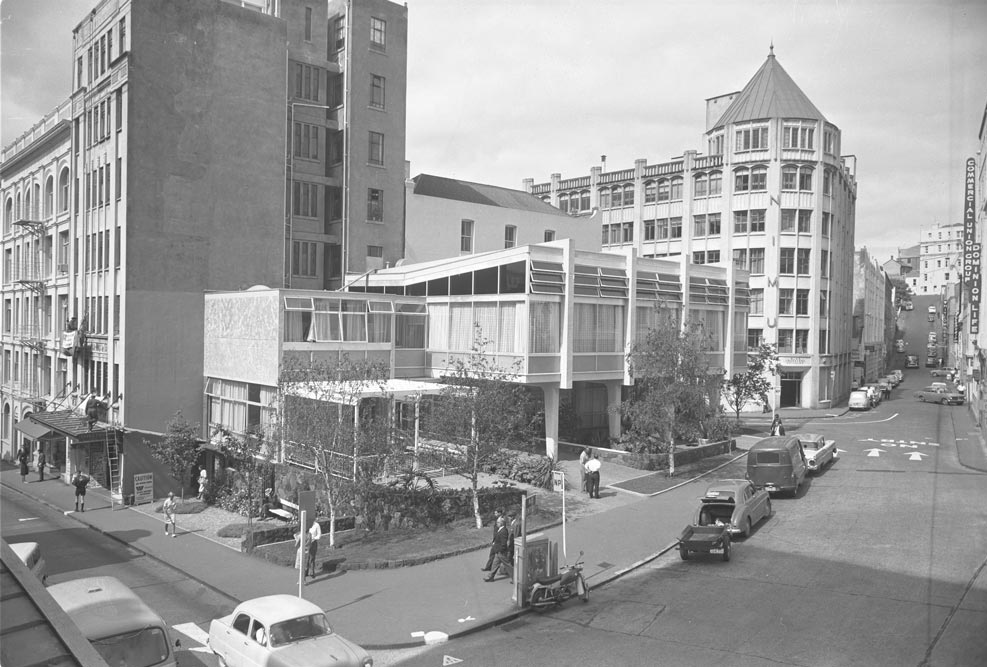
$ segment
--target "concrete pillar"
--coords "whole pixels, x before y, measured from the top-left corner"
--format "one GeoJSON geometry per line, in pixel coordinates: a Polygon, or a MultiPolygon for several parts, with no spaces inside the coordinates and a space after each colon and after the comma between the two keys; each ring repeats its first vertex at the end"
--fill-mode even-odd
{"type": "Polygon", "coordinates": [[[560,402],[560,389],[558,385],[552,384],[541,385],[544,395],[545,434],[546,450],[545,454],[554,461],[558,461],[558,421],[560,402]]]}
{"type": "Polygon", "coordinates": [[[618,380],[610,380],[603,383],[606,387],[607,393],[608,434],[610,438],[618,438],[621,433],[621,416],[619,410],[622,396],[621,392],[622,382],[618,380]]]}

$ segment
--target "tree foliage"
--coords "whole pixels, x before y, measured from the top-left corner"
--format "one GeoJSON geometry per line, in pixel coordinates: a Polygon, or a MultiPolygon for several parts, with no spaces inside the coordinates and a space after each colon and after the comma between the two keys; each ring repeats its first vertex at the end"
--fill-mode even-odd
{"type": "Polygon", "coordinates": [[[474,514],[477,528],[482,528],[478,494],[479,472],[501,448],[525,448],[537,431],[543,417],[538,411],[532,410],[530,396],[525,387],[514,382],[518,375],[517,365],[507,368],[500,367],[494,356],[485,352],[491,342],[484,338],[480,325],[475,325],[472,349],[467,355],[451,358],[441,382],[450,386],[432,402],[428,417],[427,428],[430,436],[449,444],[457,453],[459,473],[468,479],[472,490],[474,514]]]}
{"type": "Polygon", "coordinates": [[[336,359],[308,363],[294,358],[285,359],[279,383],[281,428],[286,457],[315,469],[325,484],[325,499],[330,519],[329,546],[335,546],[335,522],[342,504],[359,496],[361,486],[371,483],[380,475],[397,446],[391,427],[390,398],[385,390],[390,371],[386,364],[342,356],[336,359]]]}
{"type": "Polygon", "coordinates": [[[766,406],[769,393],[774,390],[774,377],[777,373],[779,360],[776,346],[763,342],[756,351],[748,355],[747,367],[744,373],[736,373],[724,383],[722,390],[723,397],[728,406],[734,411],[737,421],[740,422],[740,413],[747,404],[753,402],[766,406]]]}
{"type": "Polygon", "coordinates": [[[655,328],[650,330],[642,341],[636,342],[627,358],[634,383],[627,398],[619,407],[630,438],[637,443],[636,451],[648,453],[669,453],[669,475],[674,473],[674,445],[677,440],[693,440],[697,437],[706,437],[705,428],[719,412],[718,394],[721,377],[712,371],[707,354],[711,349],[709,337],[697,323],[688,322],[680,328],[675,313],[662,313],[655,328]]]}
{"type": "Polygon", "coordinates": [[[187,477],[190,470],[197,461],[199,454],[201,441],[199,436],[200,424],[193,424],[185,419],[181,411],[177,411],[167,424],[165,436],[161,439],[143,441],[153,457],[168,468],[173,478],[184,488],[188,483],[187,477]]]}
{"type": "Polygon", "coordinates": [[[225,429],[220,429],[217,434],[229,467],[233,468],[243,483],[242,489],[238,490],[235,484],[231,484],[231,491],[243,498],[237,510],[246,514],[247,518],[248,531],[252,532],[253,516],[261,501],[264,482],[271,474],[272,467],[269,450],[263,434],[259,432],[251,432],[241,437],[225,429]]]}

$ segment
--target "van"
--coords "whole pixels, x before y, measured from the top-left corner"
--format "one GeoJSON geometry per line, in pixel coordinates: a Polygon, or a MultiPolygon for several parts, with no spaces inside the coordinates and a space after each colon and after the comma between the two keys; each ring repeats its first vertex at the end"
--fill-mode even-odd
{"type": "MultiPolygon", "coordinates": [[[[56,601],[80,629],[83,634],[108,664],[132,667],[176,667],[177,663],[167,624],[129,588],[114,577],[100,576],[78,579],[53,585],[47,589],[56,601]]],[[[181,646],[177,640],[173,646],[181,646]]]]}
{"type": "Polygon", "coordinates": [[[9,545],[14,552],[20,559],[43,584],[46,583],[47,575],[47,566],[39,544],[34,542],[25,542],[23,543],[12,543],[9,545]]]}
{"type": "Polygon", "coordinates": [[[851,392],[848,402],[848,409],[853,410],[868,410],[871,408],[871,404],[868,392],[865,390],[857,390],[851,392]]]}
{"type": "Polygon", "coordinates": [[[771,493],[787,491],[795,496],[804,480],[808,470],[807,462],[799,437],[792,435],[766,437],[754,444],[748,452],[746,478],[752,481],[756,487],[763,488],[771,493]]]}

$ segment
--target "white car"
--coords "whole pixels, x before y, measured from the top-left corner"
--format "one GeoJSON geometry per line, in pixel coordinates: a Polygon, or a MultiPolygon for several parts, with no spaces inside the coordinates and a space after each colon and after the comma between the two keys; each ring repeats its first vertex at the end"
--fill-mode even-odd
{"type": "Polygon", "coordinates": [[[9,545],[14,552],[27,567],[44,583],[46,583],[47,575],[47,568],[46,561],[43,556],[39,544],[35,542],[10,543],[9,545]]]}
{"type": "Polygon", "coordinates": [[[809,472],[817,473],[827,466],[832,464],[838,457],[835,440],[826,440],[823,435],[808,433],[804,434],[800,433],[798,437],[802,444],[809,472]]]}
{"type": "Polygon", "coordinates": [[[372,667],[373,659],[363,648],[333,632],[322,609],[311,602],[291,595],[282,594],[261,597],[243,602],[228,616],[212,620],[210,624],[208,646],[218,657],[220,666],[239,667],[372,667]]]}

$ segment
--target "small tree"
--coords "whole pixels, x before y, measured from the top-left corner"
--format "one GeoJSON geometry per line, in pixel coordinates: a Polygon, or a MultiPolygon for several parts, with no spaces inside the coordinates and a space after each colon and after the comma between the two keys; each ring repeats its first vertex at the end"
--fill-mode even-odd
{"type": "MultiPolygon", "coordinates": [[[[263,487],[263,480],[270,472],[270,464],[266,445],[262,433],[248,433],[242,438],[225,429],[220,429],[221,443],[229,464],[242,478],[244,483],[246,500],[245,506],[248,528],[248,534],[252,536],[252,521],[255,503],[259,501],[260,491],[263,487]]],[[[252,549],[253,541],[251,537],[248,548],[252,549]]]]}
{"type": "Polygon", "coordinates": [[[493,355],[485,352],[491,341],[484,338],[481,327],[476,323],[472,348],[468,355],[452,359],[443,378],[444,383],[452,385],[433,401],[428,423],[429,434],[453,445],[460,454],[458,472],[470,481],[474,516],[477,529],[482,528],[478,490],[479,473],[491,456],[502,448],[521,447],[529,441],[535,433],[535,423],[542,418],[540,413],[529,410],[530,397],[523,386],[512,381],[517,378],[517,364],[508,370],[498,365],[493,355]]]}
{"type": "Polygon", "coordinates": [[[199,424],[192,424],[185,419],[181,411],[177,411],[167,424],[165,436],[159,440],[143,440],[145,444],[153,457],[168,468],[172,476],[183,489],[186,485],[186,476],[198,459],[200,449],[199,424]]]}
{"type": "Polygon", "coordinates": [[[680,329],[676,316],[672,312],[661,316],[655,328],[650,330],[643,341],[634,344],[627,360],[635,383],[628,398],[619,407],[632,436],[642,443],[641,450],[650,453],[668,453],[669,476],[674,475],[674,446],[677,436],[690,437],[700,429],[703,422],[719,410],[718,401],[710,401],[710,396],[718,394],[719,377],[711,373],[707,353],[710,348],[709,338],[698,324],[688,323],[680,329]]]}
{"type": "Polygon", "coordinates": [[[735,413],[737,422],[740,423],[740,413],[748,402],[755,402],[764,405],[767,394],[774,389],[773,376],[777,374],[779,358],[776,347],[772,344],[762,343],[756,351],[748,354],[747,367],[744,373],[736,373],[724,383],[722,391],[725,402],[735,413]]]}
{"type": "Polygon", "coordinates": [[[372,482],[386,465],[388,457],[395,451],[395,441],[391,434],[390,398],[385,391],[390,369],[383,363],[352,359],[345,355],[334,361],[307,363],[289,357],[284,362],[280,382],[282,436],[286,454],[311,465],[322,479],[330,520],[329,547],[335,547],[335,522],[342,502],[358,495],[362,485],[372,482]],[[364,398],[372,393],[374,398],[364,398]]]}

